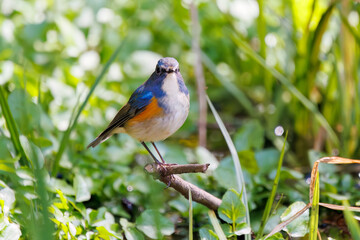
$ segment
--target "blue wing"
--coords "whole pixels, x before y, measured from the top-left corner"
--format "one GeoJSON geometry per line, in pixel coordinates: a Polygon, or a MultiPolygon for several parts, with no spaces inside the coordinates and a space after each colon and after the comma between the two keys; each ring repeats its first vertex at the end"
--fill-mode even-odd
{"type": "Polygon", "coordinates": [[[105,140],[112,135],[114,129],[119,127],[123,127],[126,122],[131,119],[144,110],[146,106],[150,103],[153,96],[152,92],[145,89],[144,85],[141,85],[131,96],[127,104],[123,106],[108,126],[95,140],[88,145],[88,147],[94,147],[105,140]]]}

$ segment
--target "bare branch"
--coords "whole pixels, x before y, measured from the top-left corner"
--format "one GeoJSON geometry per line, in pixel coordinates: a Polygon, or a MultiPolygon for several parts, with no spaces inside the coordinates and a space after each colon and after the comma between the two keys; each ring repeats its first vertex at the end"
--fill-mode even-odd
{"type": "Polygon", "coordinates": [[[171,173],[184,173],[205,172],[210,164],[195,164],[179,165],[167,164],[161,165],[153,164],[149,164],[145,166],[145,170],[149,173],[154,176],[154,178],[158,179],[164,183],[168,186],[173,188],[180,193],[188,200],[189,190],[191,191],[192,200],[201,204],[213,210],[217,210],[221,203],[221,199],[218,198],[205,191],[191,183],[188,182],[176,175],[171,175],[171,173]]]}
{"type": "Polygon", "coordinates": [[[168,176],[173,174],[194,173],[202,172],[203,174],[207,170],[210,164],[187,164],[183,165],[173,164],[160,165],[155,163],[151,163],[146,165],[145,168],[146,171],[151,174],[157,174],[163,176],[168,176]]]}

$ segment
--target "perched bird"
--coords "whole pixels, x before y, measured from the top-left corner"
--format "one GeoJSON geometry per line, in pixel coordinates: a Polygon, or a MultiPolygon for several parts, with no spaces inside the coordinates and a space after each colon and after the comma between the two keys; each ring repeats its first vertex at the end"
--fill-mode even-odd
{"type": "Polygon", "coordinates": [[[160,163],[144,142],[151,142],[160,157],[162,163],[165,163],[154,142],[166,139],[178,130],[182,126],[188,115],[189,109],[189,93],[186,87],[179,69],[179,64],[177,60],[171,57],[167,57],[159,60],[154,71],[148,80],[141,85],[131,96],[127,104],[123,106],[105,130],[94,140],[87,147],[94,147],[106,140],[115,133],[126,133],[140,141],[156,162],[160,163]]]}

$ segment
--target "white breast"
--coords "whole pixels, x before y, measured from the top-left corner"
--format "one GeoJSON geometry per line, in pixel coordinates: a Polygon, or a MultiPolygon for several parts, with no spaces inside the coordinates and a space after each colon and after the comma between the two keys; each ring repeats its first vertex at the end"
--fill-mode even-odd
{"type": "Polygon", "coordinates": [[[159,100],[159,104],[165,105],[164,114],[160,117],[151,119],[145,122],[138,123],[128,128],[126,128],[126,132],[133,137],[141,141],[149,142],[150,141],[154,142],[163,140],[167,138],[177,131],[181,127],[185,121],[188,115],[189,109],[189,96],[184,93],[180,91],[178,81],[175,73],[169,73],[165,80],[163,84],[162,89],[167,95],[159,100]]]}

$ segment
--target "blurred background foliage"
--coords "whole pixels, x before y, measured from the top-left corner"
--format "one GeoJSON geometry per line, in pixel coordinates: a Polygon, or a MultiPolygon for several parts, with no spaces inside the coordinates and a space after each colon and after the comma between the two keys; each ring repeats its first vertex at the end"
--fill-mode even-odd
{"type": "MultiPolygon", "coordinates": [[[[144,173],[143,166],[151,160],[140,144],[126,135],[115,136],[91,151],[85,147],[109,122],[135,89],[152,73],[160,57],[173,56],[180,62],[182,74],[190,91],[191,105],[189,117],[184,125],[174,136],[158,145],[167,163],[211,163],[211,169],[205,174],[182,175],[185,179],[221,198],[228,188],[236,188],[235,171],[227,146],[212,115],[208,115],[207,148],[198,147],[197,122],[199,109],[197,102],[194,57],[191,47],[193,25],[189,9],[190,0],[177,1],[83,0],[0,0],[0,98],[1,106],[0,131],[0,200],[1,212],[0,237],[6,239],[50,239],[52,234],[58,239],[160,239],[167,235],[166,239],[188,239],[188,201],[144,173]]],[[[274,129],[279,125],[289,131],[287,151],[282,169],[275,209],[265,229],[265,234],[282,220],[285,208],[298,201],[307,202],[309,173],[313,162],[322,156],[335,155],[352,158],[360,158],[359,134],[360,114],[359,81],[359,17],[360,5],[354,1],[304,0],[227,0],[209,1],[195,1],[198,10],[201,34],[200,44],[208,94],[233,138],[243,168],[249,201],[252,231],[256,233],[259,227],[263,210],[271,189],[284,138],[274,135],[274,129]]],[[[353,206],[360,205],[359,166],[341,167],[321,166],[321,202],[338,204],[346,198],[353,206]]],[[[341,212],[321,210],[319,223],[321,234],[338,239],[351,239],[341,212]]],[[[204,206],[193,203],[193,225],[195,238],[217,239],[204,206]]],[[[294,230],[289,227],[286,231],[291,237],[294,230]]],[[[233,235],[223,227],[228,237],[233,235]]]]}

